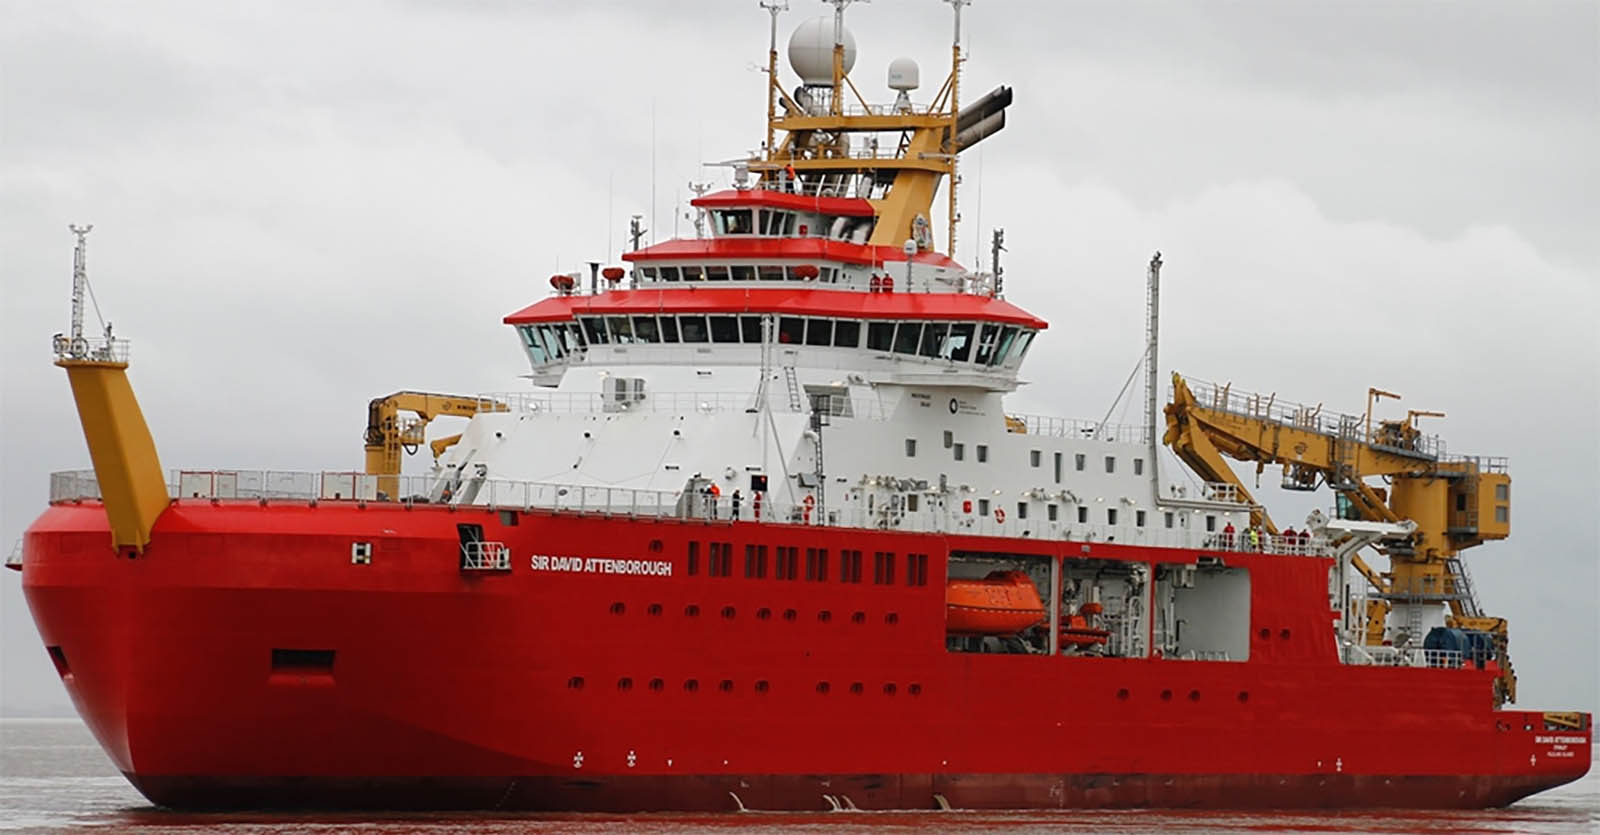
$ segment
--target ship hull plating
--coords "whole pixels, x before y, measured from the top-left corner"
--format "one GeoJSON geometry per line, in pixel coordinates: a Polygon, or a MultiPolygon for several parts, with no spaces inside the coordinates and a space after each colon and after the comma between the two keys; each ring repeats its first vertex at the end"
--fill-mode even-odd
{"type": "MultiPolygon", "coordinates": [[[[1225,661],[956,653],[945,650],[944,564],[952,549],[1080,559],[1084,544],[722,522],[646,520],[385,504],[181,501],[162,515],[147,553],[131,560],[109,549],[104,510],[96,503],[54,505],[25,536],[24,587],[36,620],[77,708],[117,766],[155,803],[178,808],[499,808],[594,811],[885,808],[1179,807],[1221,808],[1494,807],[1583,776],[1590,762],[1589,731],[1547,730],[1542,714],[1492,709],[1489,670],[1352,667],[1337,662],[1327,596],[1329,559],[1259,554],[1221,555],[1251,574],[1249,660],[1225,661]],[[744,544],[929,554],[927,584],[787,580],[743,576],[744,544]],[[477,525],[514,555],[506,571],[463,571],[459,537],[461,524],[477,525]],[[733,543],[730,576],[707,576],[709,543],[733,543]],[[691,542],[703,561],[688,574],[691,542]]],[[[1094,558],[1194,563],[1196,551],[1093,544],[1094,558]]]]}

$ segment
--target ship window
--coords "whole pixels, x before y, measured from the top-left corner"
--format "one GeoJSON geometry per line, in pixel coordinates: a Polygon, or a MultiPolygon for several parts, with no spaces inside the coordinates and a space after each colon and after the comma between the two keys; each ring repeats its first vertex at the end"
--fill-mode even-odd
{"type": "Polygon", "coordinates": [[[1009,358],[1012,364],[1018,363],[1022,360],[1037,331],[1029,330],[1023,330],[1010,350],[1009,358]]]}
{"type": "Polygon", "coordinates": [[[949,325],[941,323],[929,323],[923,327],[920,354],[925,357],[936,358],[944,356],[944,346],[945,338],[949,325]]]}
{"type": "Polygon", "coordinates": [[[880,552],[874,553],[874,566],[873,583],[881,585],[886,584],[892,584],[894,576],[894,554],[890,552],[880,552]]]}
{"type": "Polygon", "coordinates": [[[1135,458],[1133,461],[1133,473],[1136,475],[1141,475],[1143,471],[1143,466],[1144,462],[1142,458],[1135,458]]]}
{"type": "Polygon", "coordinates": [[[633,329],[636,339],[641,342],[654,343],[661,341],[657,322],[655,316],[633,316],[633,329]]]}
{"type": "Polygon", "coordinates": [[[780,317],[778,331],[778,343],[799,345],[803,343],[804,329],[804,319],[792,317],[780,317]]]}
{"type": "Polygon", "coordinates": [[[704,343],[708,341],[708,334],[705,316],[682,316],[680,320],[680,332],[684,343],[704,343]]]}
{"type": "Polygon", "coordinates": [[[588,345],[606,344],[610,341],[603,321],[597,317],[584,317],[579,320],[583,328],[588,345]]]}
{"type": "Polygon", "coordinates": [[[1135,525],[1138,527],[1144,527],[1146,524],[1146,511],[1142,510],[1136,510],[1135,515],[1135,525]]]}
{"type": "Polygon", "coordinates": [[[922,323],[916,322],[906,322],[899,324],[896,334],[894,352],[904,354],[915,354],[918,346],[922,327],[922,323]]]}
{"type": "Polygon", "coordinates": [[[752,234],[754,230],[752,219],[752,210],[748,209],[717,210],[714,214],[718,235],[735,235],[752,234]]]}
{"type": "Polygon", "coordinates": [[[706,277],[703,266],[698,265],[682,266],[682,277],[683,281],[704,281],[706,277]]]}
{"type": "Polygon", "coordinates": [[[919,496],[915,494],[907,494],[905,497],[906,509],[910,512],[917,512],[919,509],[919,496]]]}
{"type": "Polygon", "coordinates": [[[675,266],[664,266],[659,268],[659,276],[661,281],[675,281],[679,280],[679,269],[675,266]]]}
{"type": "Polygon", "coordinates": [[[728,267],[724,265],[710,265],[703,268],[703,274],[706,279],[712,281],[726,281],[729,277],[728,267]]]}
{"type": "Polygon", "coordinates": [[[1495,501],[1508,501],[1509,495],[1509,484],[1495,484],[1495,501]]]}
{"type": "Polygon", "coordinates": [[[1117,524],[1117,508],[1107,508],[1107,524],[1114,526],[1117,524]]]}
{"type": "Polygon", "coordinates": [[[978,515],[987,517],[990,511],[990,500],[986,499],[980,499],[978,502],[978,515]]]}
{"type": "Polygon", "coordinates": [[[766,577],[767,547],[748,544],[745,547],[745,577],[758,579],[766,577]]]}
{"type": "Polygon", "coordinates": [[[1040,468],[1042,461],[1042,452],[1039,450],[1030,450],[1029,455],[1030,466],[1034,468],[1040,468]]]}
{"type": "Polygon", "coordinates": [[[687,574],[692,576],[698,573],[700,546],[699,541],[690,541],[687,545],[687,574]]]}
{"type": "Polygon", "coordinates": [[[1025,501],[1017,503],[1017,517],[1019,520],[1027,518],[1029,503],[1025,501]]]}
{"type": "Polygon", "coordinates": [[[828,549],[806,548],[806,555],[805,578],[809,581],[825,582],[827,578],[828,549]]]}
{"type": "Polygon", "coordinates": [[[817,346],[828,346],[832,341],[833,321],[825,319],[809,319],[807,327],[805,344],[817,346]]]}
{"type": "Polygon", "coordinates": [[[1171,512],[1164,512],[1164,527],[1169,529],[1174,526],[1174,514],[1171,512]]]}
{"type": "Polygon", "coordinates": [[[859,346],[861,322],[852,320],[841,320],[834,323],[834,346],[841,347],[855,348],[859,346]]]}
{"type": "Polygon", "coordinates": [[[948,349],[948,359],[959,362],[966,362],[970,356],[974,332],[976,324],[970,323],[958,323],[951,326],[947,343],[948,349]]]}
{"type": "Polygon", "coordinates": [[[1506,524],[1509,520],[1509,511],[1508,506],[1498,504],[1495,508],[1494,519],[1497,524],[1506,524]]]}
{"type": "Polygon", "coordinates": [[[954,443],[953,438],[953,432],[950,430],[944,430],[942,434],[944,448],[952,448],[954,443]]]}
{"type": "Polygon", "coordinates": [[[675,343],[679,342],[679,334],[678,323],[676,317],[670,316],[662,316],[660,319],[660,329],[662,341],[668,343],[675,343]]]}
{"type": "Polygon", "coordinates": [[[1088,507],[1080,505],[1077,509],[1077,521],[1080,523],[1088,523],[1088,507]]]}
{"type": "Polygon", "coordinates": [[[782,281],[784,278],[784,267],[780,265],[761,265],[756,268],[758,280],[765,281],[782,281]]]}
{"type": "Polygon", "coordinates": [[[1105,470],[1108,474],[1115,472],[1116,461],[1115,456],[1105,456],[1105,470]]]}
{"type": "Polygon", "coordinates": [[[635,342],[630,320],[625,316],[613,316],[607,318],[613,340],[616,344],[627,344],[635,342]]]}
{"type": "Polygon", "coordinates": [[[563,359],[569,352],[565,343],[566,329],[565,325],[558,324],[550,326],[544,326],[539,329],[541,337],[544,341],[546,350],[552,359],[563,359]]]}
{"type": "Polygon", "coordinates": [[[1002,330],[998,344],[991,359],[991,364],[1000,365],[1005,362],[1018,334],[1018,328],[1013,326],[1006,326],[1002,330]]]}
{"type": "Polygon", "coordinates": [[[522,338],[532,364],[537,365],[542,364],[548,360],[549,356],[534,326],[520,326],[518,330],[522,338]]]}
{"type": "Polygon", "coordinates": [[[791,546],[777,546],[774,570],[774,578],[780,580],[793,580],[797,579],[798,557],[798,548],[791,546]]]}
{"type": "Polygon", "coordinates": [[[1213,514],[1206,517],[1206,532],[1214,532],[1216,528],[1216,518],[1213,514]]]}
{"type": "Polygon", "coordinates": [[[1046,505],[1047,513],[1047,519],[1052,522],[1058,520],[1059,506],[1053,503],[1051,503],[1046,505]]]}
{"type": "Polygon", "coordinates": [[[906,580],[907,585],[925,586],[927,582],[927,564],[928,556],[924,554],[908,554],[906,580]]]}
{"type": "Polygon", "coordinates": [[[711,316],[709,319],[712,341],[719,343],[737,343],[739,339],[739,330],[737,318],[732,316],[711,316]]]}
{"type": "Polygon", "coordinates": [[[862,574],[862,552],[858,550],[847,550],[841,550],[840,571],[840,581],[847,583],[860,583],[862,574]]]}
{"type": "Polygon", "coordinates": [[[916,439],[908,439],[905,440],[905,447],[906,457],[916,457],[916,439]]]}
{"type": "Polygon", "coordinates": [[[869,350],[878,351],[890,351],[893,344],[894,323],[878,322],[870,322],[868,327],[867,346],[869,350]]]}
{"type": "Polygon", "coordinates": [[[732,576],[732,544],[725,542],[711,542],[708,564],[708,574],[712,576],[725,577],[732,576]]]}
{"type": "Polygon", "coordinates": [[[974,361],[980,365],[989,365],[992,359],[996,340],[1000,329],[998,325],[986,323],[981,326],[980,336],[974,361]]]}
{"type": "Polygon", "coordinates": [[[745,344],[760,344],[762,340],[762,331],[761,318],[757,316],[744,316],[739,318],[742,339],[745,344]]]}
{"type": "Polygon", "coordinates": [[[976,446],[976,458],[979,463],[984,463],[988,461],[989,447],[985,444],[980,444],[976,446]]]}
{"type": "Polygon", "coordinates": [[[961,461],[964,460],[965,445],[962,443],[956,443],[952,445],[953,459],[957,461],[961,461]]]}
{"type": "Polygon", "coordinates": [[[730,267],[732,280],[737,281],[754,281],[756,277],[756,271],[754,266],[748,265],[734,265],[730,267]]]}

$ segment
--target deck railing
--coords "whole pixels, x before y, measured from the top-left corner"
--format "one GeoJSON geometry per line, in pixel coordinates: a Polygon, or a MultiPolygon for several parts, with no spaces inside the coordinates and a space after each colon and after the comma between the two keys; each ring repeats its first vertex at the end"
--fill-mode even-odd
{"type": "MultiPolygon", "coordinates": [[[[1098,525],[1066,521],[1070,506],[1056,520],[1047,519],[1045,503],[1031,503],[1032,518],[996,513],[967,512],[960,494],[943,495],[934,490],[917,494],[916,510],[908,510],[909,501],[860,489],[825,505],[780,499],[766,493],[759,503],[752,496],[710,495],[667,490],[623,488],[600,485],[414,475],[392,476],[398,489],[393,497],[379,493],[379,476],[341,471],[175,470],[168,479],[169,496],[178,500],[295,500],[311,502],[387,502],[407,504],[445,504],[493,509],[568,512],[613,516],[673,518],[711,522],[746,521],[774,524],[1072,541],[1225,551],[1220,534],[1204,531],[1203,511],[1191,507],[1171,510],[1173,527],[1166,527],[1166,512],[1150,512],[1151,525],[1098,525]]],[[[101,498],[93,470],[51,474],[51,503],[101,498]]],[[[1332,553],[1326,539],[1318,536],[1258,549],[1265,554],[1327,556],[1332,553]]]]}

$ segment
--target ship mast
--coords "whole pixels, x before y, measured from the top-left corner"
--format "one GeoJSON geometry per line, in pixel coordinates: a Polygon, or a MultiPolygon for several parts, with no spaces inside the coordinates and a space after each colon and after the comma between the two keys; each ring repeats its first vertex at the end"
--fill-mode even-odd
{"type": "Polygon", "coordinates": [[[958,141],[959,113],[959,84],[960,70],[963,59],[961,53],[961,11],[964,6],[970,4],[971,0],[945,0],[953,7],[954,27],[952,46],[952,63],[950,77],[949,126],[948,132],[949,146],[946,151],[949,155],[947,255],[953,258],[956,253],[956,231],[959,218],[957,207],[957,196],[959,177],[957,169],[959,152],[958,141]]]}

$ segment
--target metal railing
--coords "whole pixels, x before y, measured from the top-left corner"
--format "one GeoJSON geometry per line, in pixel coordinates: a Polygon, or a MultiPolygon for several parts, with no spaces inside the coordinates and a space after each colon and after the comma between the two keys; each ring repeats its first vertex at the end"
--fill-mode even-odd
{"type": "Polygon", "coordinates": [[[468,570],[503,571],[511,569],[510,550],[503,542],[493,541],[473,541],[463,543],[461,569],[468,570]]]}
{"type": "Polygon", "coordinates": [[[1231,533],[1209,533],[1204,540],[1204,548],[1215,551],[1271,554],[1295,556],[1332,556],[1333,550],[1327,539],[1321,535],[1304,537],[1279,535],[1261,533],[1253,546],[1246,536],[1239,532],[1231,533]]]}
{"type": "MultiPolygon", "coordinates": [[[[785,501],[765,493],[760,503],[751,496],[710,496],[682,491],[494,479],[454,473],[392,476],[397,492],[391,496],[378,491],[379,476],[347,472],[236,470],[174,470],[168,484],[169,495],[178,500],[280,500],[452,505],[493,509],[587,513],[611,516],[671,518],[712,522],[745,521],[776,524],[1071,541],[1138,546],[1222,550],[1220,536],[1183,525],[1099,525],[1064,521],[1072,506],[1057,505],[1061,519],[1047,519],[1045,501],[1029,502],[1031,519],[1006,513],[963,512],[962,493],[918,492],[917,511],[863,487],[845,494],[853,497],[821,506],[803,501],[785,501]]],[[[100,498],[99,487],[91,470],[51,474],[51,503],[100,498]]],[[[1320,536],[1263,553],[1325,556],[1332,552],[1320,536]]],[[[1163,518],[1159,511],[1149,514],[1155,521],[1163,518]]]]}
{"type": "Polygon", "coordinates": [[[1370,646],[1348,645],[1346,649],[1346,663],[1351,664],[1375,666],[1433,668],[1460,668],[1464,666],[1464,657],[1461,651],[1417,648],[1399,648],[1388,646],[1370,646]]]}
{"type": "Polygon", "coordinates": [[[1184,378],[1191,392],[1202,407],[1281,424],[1398,453],[1424,456],[1437,459],[1445,457],[1445,442],[1438,436],[1419,433],[1407,440],[1404,446],[1389,443],[1392,439],[1375,431],[1369,432],[1364,417],[1324,411],[1320,405],[1314,407],[1279,399],[1274,395],[1235,391],[1230,387],[1196,379],[1184,378]]]}
{"type": "MultiPolygon", "coordinates": [[[[506,404],[510,411],[555,414],[592,414],[610,412],[631,412],[677,414],[744,412],[756,410],[761,400],[752,392],[655,392],[646,390],[637,398],[614,398],[601,393],[524,391],[478,395],[482,399],[506,404]]],[[[883,420],[886,416],[882,405],[875,399],[828,395],[830,414],[836,417],[851,417],[883,420]]],[[[774,411],[790,411],[789,400],[778,391],[770,391],[767,396],[768,407],[774,411]]],[[[802,408],[809,411],[809,403],[802,408]]]]}
{"type": "Polygon", "coordinates": [[[1131,443],[1148,443],[1147,426],[1130,424],[1104,424],[1091,420],[1028,414],[1007,413],[1007,429],[1013,433],[1092,440],[1098,440],[1131,443]]]}
{"type": "Polygon", "coordinates": [[[57,333],[52,339],[52,350],[57,360],[128,363],[131,348],[129,340],[103,336],[70,338],[64,334],[57,333]]]}

